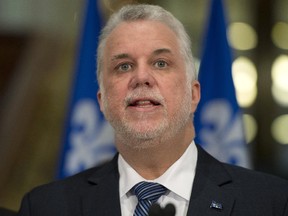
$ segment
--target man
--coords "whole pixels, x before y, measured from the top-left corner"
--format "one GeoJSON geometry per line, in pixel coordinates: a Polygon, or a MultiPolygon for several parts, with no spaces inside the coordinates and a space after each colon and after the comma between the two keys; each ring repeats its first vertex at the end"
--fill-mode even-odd
{"type": "Polygon", "coordinates": [[[157,202],[163,207],[170,203],[176,207],[176,216],[185,215],[201,216],[214,215],[252,216],[259,215],[288,215],[288,185],[287,181],[274,177],[221,163],[209,155],[194,143],[195,134],[193,124],[193,116],[200,98],[200,85],[197,81],[190,46],[190,40],[182,24],[169,13],[160,7],[148,5],[130,5],[124,7],[112,16],[104,28],[100,37],[98,52],[98,69],[97,73],[100,89],[97,95],[101,109],[115,130],[115,143],[119,152],[112,161],[100,166],[83,172],[75,176],[34,189],[24,197],[19,215],[44,216],[70,216],[139,215],[146,215],[152,203],[157,202]]]}

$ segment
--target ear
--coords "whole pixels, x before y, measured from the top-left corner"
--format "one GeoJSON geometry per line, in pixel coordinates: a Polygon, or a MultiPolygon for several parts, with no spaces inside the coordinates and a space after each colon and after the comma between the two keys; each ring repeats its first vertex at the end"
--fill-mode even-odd
{"type": "Polygon", "coordinates": [[[101,112],[103,112],[103,108],[102,95],[101,90],[98,90],[97,94],[97,98],[100,108],[101,112]]]}
{"type": "Polygon", "coordinates": [[[191,85],[192,87],[191,86],[192,96],[191,111],[193,114],[196,110],[200,100],[201,96],[201,87],[199,81],[195,80],[193,80],[191,85]]]}

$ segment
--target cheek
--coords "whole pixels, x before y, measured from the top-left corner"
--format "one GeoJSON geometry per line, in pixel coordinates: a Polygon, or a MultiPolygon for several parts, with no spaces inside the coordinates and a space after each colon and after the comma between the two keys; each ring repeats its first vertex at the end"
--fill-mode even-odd
{"type": "Polygon", "coordinates": [[[126,96],[126,91],[124,87],[118,84],[108,83],[110,84],[105,84],[104,98],[102,99],[106,100],[106,108],[117,109],[121,108],[121,106],[124,102],[124,100],[126,96]],[[108,106],[110,107],[107,107],[108,106]]]}
{"type": "Polygon", "coordinates": [[[122,91],[127,88],[129,81],[129,76],[125,75],[126,74],[119,76],[121,75],[117,75],[110,73],[110,75],[105,74],[103,78],[103,85],[107,91],[114,91],[116,92],[120,90],[121,91],[122,91]]]}
{"type": "Polygon", "coordinates": [[[167,105],[168,109],[175,109],[182,105],[181,104],[181,103],[187,91],[186,88],[186,81],[181,80],[177,79],[174,79],[174,82],[166,82],[167,85],[162,89],[163,95],[166,100],[167,105]]]}
{"type": "Polygon", "coordinates": [[[186,84],[187,82],[184,76],[183,77],[181,76],[182,77],[177,77],[170,79],[173,81],[170,81],[169,89],[173,92],[175,92],[175,94],[184,94],[182,93],[186,91],[186,86],[187,88],[186,84]]]}
{"type": "Polygon", "coordinates": [[[106,70],[103,74],[103,82],[104,96],[105,100],[106,110],[111,110],[109,111],[113,112],[117,110],[118,112],[122,109],[123,109],[124,100],[127,94],[128,88],[128,78],[123,76],[120,77],[110,73],[106,70]]]}

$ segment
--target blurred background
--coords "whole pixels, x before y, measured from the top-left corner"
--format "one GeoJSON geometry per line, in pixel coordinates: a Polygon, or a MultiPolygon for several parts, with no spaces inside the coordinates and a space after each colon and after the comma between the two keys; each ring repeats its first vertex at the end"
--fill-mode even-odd
{"type": "MultiPolygon", "coordinates": [[[[34,187],[55,180],[59,162],[60,152],[62,145],[65,119],[67,112],[78,48],[78,44],[85,5],[85,0],[0,0],[0,205],[11,209],[18,210],[22,196],[34,187]]],[[[253,169],[277,175],[288,179],[288,12],[288,0],[224,0],[228,24],[228,32],[229,40],[233,53],[233,76],[237,94],[238,103],[242,107],[246,133],[247,144],[251,154],[253,169]]],[[[200,62],[203,35],[205,30],[210,0],[149,0],[137,2],[158,4],[169,10],[185,25],[192,39],[194,56],[200,62]]],[[[115,0],[101,0],[101,7],[105,20],[111,13],[122,5],[133,1],[115,0]]]]}

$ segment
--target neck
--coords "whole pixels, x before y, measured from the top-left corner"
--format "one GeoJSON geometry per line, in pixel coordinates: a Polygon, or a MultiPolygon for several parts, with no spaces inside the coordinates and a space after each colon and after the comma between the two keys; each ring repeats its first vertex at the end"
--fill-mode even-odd
{"type": "Polygon", "coordinates": [[[119,152],[125,160],[130,166],[134,168],[136,172],[144,178],[148,180],[152,180],[157,178],[161,176],[166,170],[180,158],[186,150],[192,141],[194,137],[194,129],[192,125],[180,132],[174,137],[168,140],[161,137],[151,140],[140,140],[122,139],[116,136],[116,145],[119,152]],[[133,144],[138,141],[137,146],[145,146],[141,147],[134,148],[133,144]]]}

